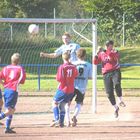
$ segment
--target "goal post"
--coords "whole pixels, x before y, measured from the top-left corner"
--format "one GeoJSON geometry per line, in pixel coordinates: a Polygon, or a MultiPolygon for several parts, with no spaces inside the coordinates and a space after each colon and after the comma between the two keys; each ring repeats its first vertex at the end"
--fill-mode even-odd
{"type": "MultiPolygon", "coordinates": [[[[87,31],[84,32],[91,32],[91,42],[90,42],[92,45],[92,56],[91,58],[93,59],[96,53],[97,43],[97,20],[95,19],[54,19],[36,18],[0,18],[0,36],[2,36],[4,39],[3,35],[7,35],[12,42],[14,42],[13,35],[14,37],[14,33],[13,33],[15,30],[13,26],[11,25],[16,24],[33,24],[31,23],[41,24],[41,25],[43,28],[42,24],[44,24],[44,28],[41,32],[44,30],[44,38],[47,38],[48,36],[46,32],[47,32],[48,26],[47,24],[71,24],[75,23],[76,24],[80,24],[89,23],[93,26],[87,31]],[[11,31],[7,31],[7,28],[3,29],[2,28],[6,26],[1,24],[6,24],[6,23],[10,24],[9,29],[11,31]]],[[[97,73],[97,67],[93,64],[93,71],[92,88],[92,112],[95,113],[96,113],[97,109],[97,91],[96,87],[97,73]]],[[[7,55],[11,55],[13,51],[13,49],[11,49],[7,46],[4,48],[3,46],[4,51],[7,52],[6,49],[7,49],[10,50],[10,54],[7,55]]],[[[39,78],[37,83],[38,83],[40,89],[40,80],[39,78]]],[[[24,61],[26,65],[28,64],[27,61],[28,60],[26,60],[24,61]]],[[[39,60],[35,62],[33,62],[33,64],[37,62],[37,63],[41,62],[39,60]]],[[[26,54],[25,58],[28,59],[28,54],[26,54]]],[[[21,31],[21,35],[23,39],[24,36],[21,31]]],[[[26,44],[24,44],[24,39],[22,42],[26,47],[27,48],[26,44]]],[[[68,25],[65,25],[65,31],[67,28],[67,26],[68,25]]],[[[82,27],[81,26],[77,26],[78,29],[82,27]]],[[[21,52],[25,51],[24,47],[22,51],[21,49],[21,52]]],[[[42,50],[38,48],[38,51],[42,50]]],[[[19,32],[17,31],[15,34],[16,34],[19,32]]],[[[85,39],[81,37],[83,39],[82,42],[85,39]]],[[[21,44],[17,44],[20,46],[21,46],[21,44]]],[[[36,41],[35,39],[34,43],[35,45],[35,41],[36,41]]],[[[39,72],[41,71],[39,68],[39,72]]],[[[69,30],[72,28],[67,29],[69,30]]],[[[86,38],[88,38],[87,35],[86,38]]],[[[9,45],[8,42],[7,45],[9,45]]],[[[43,63],[42,66],[44,66],[43,63]]],[[[35,57],[34,60],[36,59],[35,57]]],[[[92,60],[90,61],[93,62],[92,60]]],[[[31,66],[30,63],[29,65],[31,66]]],[[[17,28],[16,26],[15,28],[17,28]]],[[[28,40],[27,38],[26,40],[28,40]]],[[[1,51],[3,51],[2,49],[1,51]]],[[[28,51],[27,53],[29,53],[28,51]]],[[[38,75],[37,77],[39,77],[38,75]]],[[[20,30],[20,27],[19,28],[20,30]]],[[[24,28],[25,30],[25,27],[24,28]]],[[[24,32],[25,34],[25,31],[24,32]]],[[[85,41],[86,43],[86,40],[85,41]]]]}
{"type": "MultiPolygon", "coordinates": [[[[93,59],[92,61],[92,65],[93,69],[92,76],[93,74],[92,78],[93,76],[92,85],[92,112],[95,113],[97,112],[97,66],[93,64],[93,59]]],[[[97,42],[97,21],[96,23],[92,23],[92,58],[94,58],[95,54],[96,56],[97,42]]]]}

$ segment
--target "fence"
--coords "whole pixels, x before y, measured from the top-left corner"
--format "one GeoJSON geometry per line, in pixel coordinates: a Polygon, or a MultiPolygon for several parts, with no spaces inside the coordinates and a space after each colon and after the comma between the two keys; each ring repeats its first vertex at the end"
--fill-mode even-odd
{"type": "MultiPolygon", "coordinates": [[[[22,64],[23,67],[34,67],[36,69],[36,73],[34,73],[36,76],[35,80],[37,87],[33,87],[35,88],[35,91],[41,91],[41,76],[42,72],[41,74],[41,69],[44,68],[47,70],[48,67],[55,67],[57,70],[57,67],[60,65],[58,64],[22,64]]],[[[135,66],[140,67],[140,64],[133,64],[127,63],[125,64],[121,64],[121,68],[130,67],[131,67],[135,66]]],[[[32,76],[28,77],[27,75],[27,80],[33,79],[35,77],[30,77],[32,76]]],[[[0,64],[0,67],[3,67],[7,65],[8,64],[0,64]]],[[[55,73],[54,76],[51,78],[55,80],[55,73]]],[[[99,70],[101,66],[102,65],[98,65],[99,70]]],[[[97,89],[99,89],[98,86],[97,89]]],[[[47,79],[49,76],[48,74],[48,76],[47,79]]],[[[91,90],[91,87],[90,88],[91,90]]]]}

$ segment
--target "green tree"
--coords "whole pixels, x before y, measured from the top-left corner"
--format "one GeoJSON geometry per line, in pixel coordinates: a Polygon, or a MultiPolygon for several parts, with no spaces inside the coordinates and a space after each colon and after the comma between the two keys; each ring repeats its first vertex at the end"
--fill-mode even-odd
{"type": "MultiPolygon", "coordinates": [[[[125,40],[133,43],[134,38],[136,40],[140,40],[138,39],[139,35],[139,25],[140,9],[140,5],[139,0],[85,0],[78,0],[84,8],[85,10],[89,12],[93,12],[94,17],[98,19],[98,25],[100,33],[100,34],[104,34],[103,37],[104,38],[108,37],[109,38],[116,39],[120,45],[120,39],[122,38],[121,33],[122,35],[122,26],[123,16],[125,16],[125,27],[128,40],[125,40]]],[[[100,39],[100,41],[102,40],[104,39],[100,39]]]]}
{"type": "Polygon", "coordinates": [[[58,7],[60,11],[59,16],[61,18],[83,18],[86,14],[83,8],[82,7],[82,6],[79,1],[73,0],[59,0],[59,6],[58,7]]]}
{"type": "Polygon", "coordinates": [[[53,16],[53,8],[57,8],[58,2],[58,0],[0,0],[1,1],[0,4],[0,16],[3,17],[21,17],[38,18],[52,18],[53,16]]]}

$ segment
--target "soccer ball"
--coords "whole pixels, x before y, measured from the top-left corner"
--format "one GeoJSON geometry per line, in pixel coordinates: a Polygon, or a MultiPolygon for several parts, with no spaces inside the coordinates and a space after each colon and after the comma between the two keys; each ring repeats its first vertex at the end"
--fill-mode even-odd
{"type": "Polygon", "coordinates": [[[30,26],[29,24],[28,30],[30,34],[34,35],[39,33],[39,26],[35,24],[31,24],[30,26]]]}

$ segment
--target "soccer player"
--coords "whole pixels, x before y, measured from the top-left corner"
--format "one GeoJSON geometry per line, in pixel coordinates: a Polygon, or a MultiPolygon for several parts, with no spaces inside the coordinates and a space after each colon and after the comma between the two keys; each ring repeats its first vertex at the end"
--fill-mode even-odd
{"type": "Polygon", "coordinates": [[[18,53],[14,53],[11,57],[11,65],[5,66],[0,73],[0,80],[2,80],[4,84],[4,100],[5,108],[6,108],[5,112],[1,112],[0,115],[0,120],[4,119],[6,116],[6,126],[5,133],[16,133],[15,131],[10,128],[10,127],[14,112],[15,112],[15,107],[17,102],[18,94],[18,85],[20,84],[24,84],[26,78],[26,74],[23,68],[19,65],[20,61],[20,54],[18,53]]]}
{"type": "MultiPolygon", "coordinates": [[[[75,104],[75,109],[72,119],[72,125],[73,127],[77,125],[77,117],[81,109],[81,107],[83,104],[83,102],[85,94],[88,81],[88,79],[92,79],[92,67],[91,63],[90,63],[86,61],[85,62],[86,56],[86,50],[82,48],[81,48],[76,52],[78,60],[73,63],[76,67],[79,73],[78,77],[76,77],[74,87],[75,87],[74,94],[74,95],[71,100],[71,102],[74,97],[75,97],[76,105],[75,104]]],[[[70,126],[70,117],[67,115],[66,114],[67,119],[66,117],[67,122],[67,126],[70,126]]],[[[69,107],[70,105],[69,103],[69,106],[66,106],[66,108],[69,107]]]]}
{"type": "Polygon", "coordinates": [[[56,78],[59,83],[58,90],[57,90],[55,95],[53,99],[53,106],[54,120],[55,120],[51,127],[56,126],[58,126],[63,127],[64,125],[65,109],[65,104],[69,102],[73,95],[74,89],[74,81],[77,76],[78,76],[78,72],[75,66],[69,62],[70,57],[70,53],[68,52],[66,52],[62,54],[62,58],[64,62],[63,64],[59,66],[57,73],[56,78]]]}
{"type": "Polygon", "coordinates": [[[119,108],[117,104],[116,105],[116,100],[114,94],[114,87],[116,92],[116,93],[118,97],[119,103],[120,106],[125,107],[125,104],[122,99],[122,95],[121,80],[121,74],[119,60],[119,55],[118,51],[113,48],[114,42],[111,40],[110,40],[106,42],[106,50],[103,50],[103,48],[99,48],[98,52],[97,50],[97,55],[95,56],[93,61],[95,65],[99,64],[100,62],[102,65],[102,71],[104,82],[104,84],[107,96],[112,105],[113,106],[114,106],[115,111],[114,116],[115,114],[115,118],[117,118],[119,114],[118,115],[119,109],[119,108]]]}
{"type": "Polygon", "coordinates": [[[56,49],[54,53],[49,53],[51,54],[42,52],[40,53],[40,57],[55,58],[56,58],[63,54],[64,52],[69,51],[70,53],[70,61],[72,62],[77,60],[76,53],[76,52],[80,47],[80,45],[75,43],[71,42],[71,38],[70,34],[66,32],[66,34],[65,32],[62,36],[62,40],[64,44],[57,49],[56,49]]]}
{"type": "MultiPolygon", "coordinates": [[[[2,96],[2,92],[0,88],[0,112],[1,114],[3,103],[2,96]]],[[[0,83],[3,85],[2,81],[0,79],[0,83]]],[[[2,125],[4,124],[0,122],[0,125],[2,125]]],[[[0,58],[0,63],[1,61],[1,56],[0,58]]]]}
{"type": "Polygon", "coordinates": [[[0,88],[0,114],[2,109],[3,103],[2,96],[2,92],[0,88]]]}
{"type": "MultiPolygon", "coordinates": [[[[2,92],[0,88],[0,112],[1,114],[3,103],[2,96],[2,92]]],[[[0,125],[2,125],[4,124],[0,122],[0,125]]]]}

